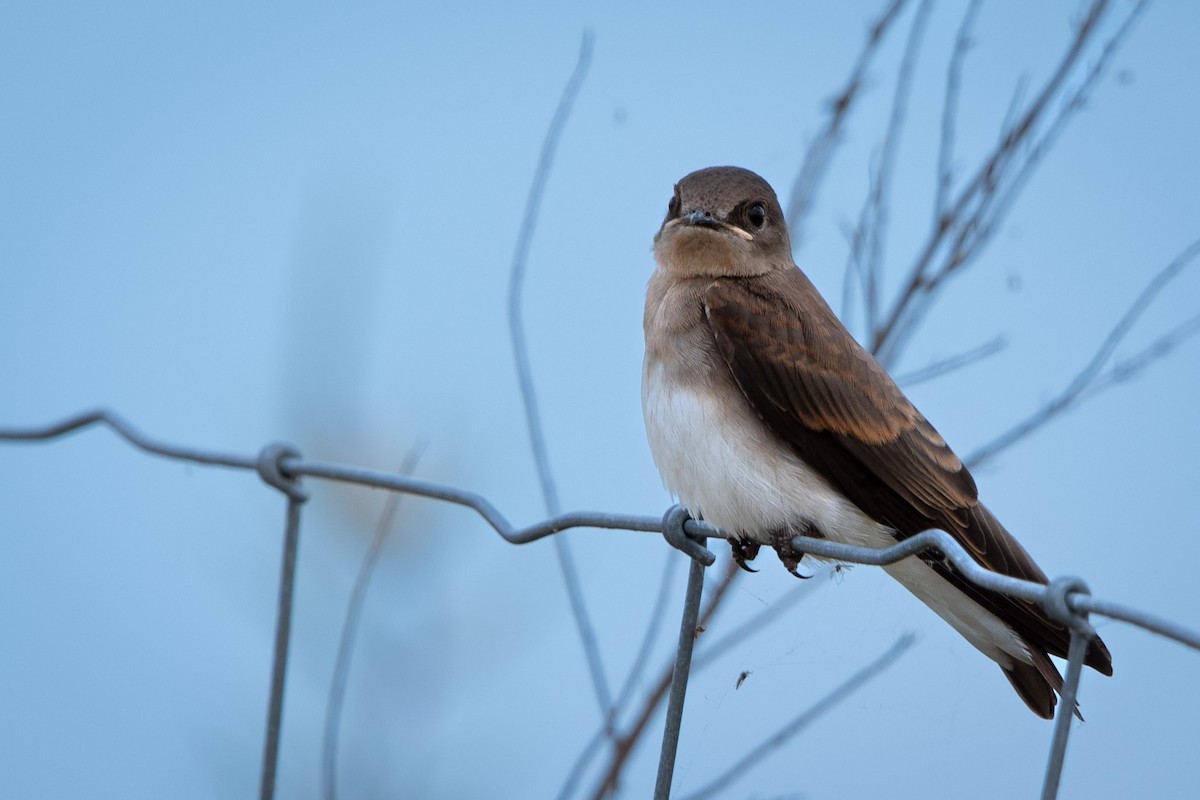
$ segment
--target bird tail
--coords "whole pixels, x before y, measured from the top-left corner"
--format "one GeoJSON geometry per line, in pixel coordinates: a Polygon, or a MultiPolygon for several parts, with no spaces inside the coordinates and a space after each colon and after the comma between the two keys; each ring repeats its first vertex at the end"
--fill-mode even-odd
{"type": "MultiPolygon", "coordinates": [[[[1044,719],[1054,718],[1057,696],[1061,693],[1063,682],[1062,676],[1046,654],[1038,648],[1029,648],[1035,664],[1027,664],[1013,660],[1011,667],[1000,666],[1003,672],[1020,697],[1033,712],[1044,719]]],[[[1073,713],[1083,721],[1077,703],[1073,713]]]]}

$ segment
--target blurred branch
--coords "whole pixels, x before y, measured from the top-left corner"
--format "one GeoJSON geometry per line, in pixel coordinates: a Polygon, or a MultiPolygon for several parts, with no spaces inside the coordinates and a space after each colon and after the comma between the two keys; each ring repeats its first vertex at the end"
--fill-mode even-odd
{"type": "MultiPolygon", "coordinates": [[[[388,493],[383,510],[353,586],[338,648],[328,698],[324,728],[321,766],[323,795],[326,800],[334,800],[337,795],[337,759],[340,723],[354,643],[365,603],[367,589],[402,497],[400,493],[388,493]]],[[[397,473],[408,477],[414,472],[427,444],[425,440],[419,440],[408,451],[397,473]]]]}
{"type": "Polygon", "coordinates": [[[1199,331],[1198,318],[1194,318],[1154,341],[1151,345],[1105,372],[1104,367],[1137,321],[1166,286],[1181,273],[1186,266],[1200,255],[1200,239],[1192,243],[1155,275],[1109,332],[1087,364],[1078,372],[1065,389],[1026,418],[975,451],[964,462],[974,469],[1054,419],[1086,397],[1093,396],[1099,391],[1126,379],[1168,353],[1183,340],[1199,331]]]}
{"type": "Polygon", "coordinates": [[[829,574],[832,570],[832,566],[826,565],[816,571],[811,580],[806,580],[799,583],[780,598],[718,639],[700,648],[693,665],[693,670],[701,670],[729,650],[754,635],[764,632],[771,624],[784,618],[785,611],[823,586],[825,582],[816,580],[817,577],[829,574]]]}
{"type": "MultiPolygon", "coordinates": [[[[808,580],[797,585],[776,601],[716,640],[702,640],[693,663],[693,674],[712,664],[718,657],[753,635],[766,631],[771,624],[784,618],[787,610],[822,586],[822,581],[808,580]]],[[[652,714],[665,697],[670,681],[670,666],[655,685],[657,696],[647,696],[634,724],[625,738],[631,752],[637,743],[633,739],[642,734],[652,714]]],[[[577,758],[563,787],[558,794],[560,800],[570,797],[603,740],[604,731],[600,730],[589,741],[577,758]]],[[[701,627],[705,627],[720,605],[721,597],[735,578],[742,574],[732,569],[730,562],[710,597],[708,606],[701,616],[701,627]]],[[[614,713],[619,715],[628,701],[625,690],[633,685],[633,672],[614,706],[614,713]]],[[[661,618],[666,593],[661,591],[652,614],[661,618]]],[[[822,567],[813,577],[828,573],[831,567],[822,567]]],[[[648,637],[643,643],[644,653],[648,637]]]]}
{"type": "Polygon", "coordinates": [[[595,757],[606,738],[611,738],[620,714],[629,702],[635,687],[641,679],[663,620],[675,569],[681,561],[676,551],[668,548],[657,595],[649,614],[649,622],[636,655],[618,695],[601,727],[579,754],[558,794],[558,798],[568,798],[573,794],[584,771],[595,757]]]}
{"type": "Polygon", "coordinates": [[[803,240],[803,224],[812,208],[828,167],[841,140],[843,126],[864,85],[866,70],[879,50],[888,30],[904,6],[907,0],[892,0],[882,13],[871,25],[866,39],[846,83],[841,90],[829,103],[827,117],[819,132],[806,150],[805,155],[792,186],[791,197],[787,205],[786,216],[794,248],[803,240]]]}
{"type": "MultiPolygon", "coordinates": [[[[913,74],[932,4],[930,0],[922,0],[914,17],[901,61],[888,122],[877,163],[872,171],[870,190],[862,208],[848,257],[847,272],[847,285],[851,285],[849,274],[858,274],[863,287],[867,330],[872,330],[877,326],[878,312],[878,294],[882,277],[884,244],[886,239],[888,220],[888,202],[899,142],[910,97],[913,74]]],[[[843,307],[848,309],[850,305],[848,297],[843,307]]]]}
{"type": "Polygon", "coordinates": [[[1089,387],[1080,394],[1079,400],[1082,401],[1110,387],[1136,377],[1147,367],[1156,361],[1168,355],[1183,342],[1200,332],[1200,315],[1197,315],[1156,340],[1133,355],[1115,362],[1111,369],[1096,378],[1089,387]]]}
{"type": "MultiPolygon", "coordinates": [[[[1022,162],[1019,157],[1041,124],[1051,100],[1060,94],[1065,82],[1091,42],[1109,2],[1097,0],[1089,8],[1059,64],[1031,105],[1004,127],[1001,141],[951,203],[954,124],[962,69],[979,4],[973,2],[961,23],[949,66],[938,161],[938,211],[930,237],[909,272],[906,288],[902,289],[886,319],[880,325],[879,298],[887,224],[887,201],[921,38],[930,8],[923,2],[913,22],[904,51],[878,165],[872,173],[871,189],[851,238],[848,272],[853,271],[862,283],[872,349],[883,361],[900,353],[904,338],[911,334],[910,314],[920,319],[927,301],[949,275],[967,263],[987,241],[1005,206],[993,204],[1000,188],[1021,188],[1023,179],[1005,185],[1005,179],[1027,175],[1041,152],[1022,162]],[[986,225],[985,236],[976,235],[986,225]]],[[[867,68],[878,51],[884,36],[904,6],[902,0],[890,3],[872,27],[846,84],[831,104],[827,121],[805,154],[786,213],[795,244],[802,240],[802,227],[841,137],[844,123],[861,90],[867,68]]],[[[643,713],[629,735],[619,740],[610,769],[595,796],[600,797],[615,790],[621,768],[648,717],[666,693],[670,678],[669,671],[643,705],[643,713]]],[[[995,340],[976,349],[932,365],[909,378],[925,381],[992,355],[1002,347],[1003,340],[995,340]]],[[[1104,67],[1103,62],[1092,70],[1047,130],[1056,133],[1091,90],[1104,67]]],[[[1105,53],[1115,51],[1129,27],[1128,22],[1106,45],[1105,53]]],[[[720,604],[724,594],[710,598],[709,613],[720,604]]],[[[1017,192],[1003,195],[1009,203],[1017,192]]],[[[1039,140],[1049,146],[1053,138],[1039,140]]]]}
{"type": "MultiPolygon", "coordinates": [[[[563,91],[543,142],[516,243],[510,274],[508,302],[508,318],[516,368],[529,436],[547,513],[554,517],[561,510],[546,447],[523,324],[522,294],[530,246],[535,231],[543,195],[552,167],[554,156],[570,111],[590,67],[594,39],[590,31],[585,31],[575,67],[563,91]]],[[[577,629],[582,643],[593,687],[602,717],[607,718],[612,702],[595,635],[581,590],[577,569],[566,537],[555,536],[554,545],[577,629]]]]}
{"type": "Polygon", "coordinates": [[[954,148],[958,103],[961,92],[961,75],[966,55],[972,45],[971,32],[981,4],[980,0],[971,0],[959,28],[948,68],[938,153],[938,173],[934,209],[934,226],[938,225],[946,211],[954,176],[954,148]]]}
{"type": "MultiPolygon", "coordinates": [[[[624,766],[654,714],[665,698],[670,687],[672,670],[670,664],[653,688],[644,698],[634,721],[626,733],[615,740],[610,762],[603,777],[591,796],[596,800],[613,795],[618,788],[620,776],[624,766]]],[[[709,596],[707,603],[699,617],[697,635],[710,624],[711,620],[722,604],[722,600],[741,572],[732,558],[726,565],[723,577],[709,596]]]]}
{"type": "Polygon", "coordinates": [[[1007,346],[1007,339],[1001,334],[979,346],[947,358],[934,361],[926,366],[897,376],[895,380],[900,386],[911,387],[945,375],[997,354],[1007,346]]]}
{"type": "Polygon", "coordinates": [[[688,800],[701,800],[712,796],[744,775],[750,768],[804,730],[894,664],[916,641],[915,635],[907,633],[900,636],[887,651],[849,678],[747,753],[711,782],[695,792],[686,796],[688,800]]]}
{"type": "Polygon", "coordinates": [[[1024,156],[1007,187],[988,196],[990,207],[985,206],[987,222],[975,230],[971,244],[972,255],[991,239],[1036,167],[1057,141],[1069,120],[1086,106],[1087,101],[1099,81],[1106,73],[1120,47],[1132,32],[1136,22],[1148,7],[1148,2],[1137,2],[1116,31],[1105,43],[1098,56],[1079,83],[1063,100],[1059,111],[1049,123],[1044,133],[1029,145],[1024,156]]]}
{"type": "Polygon", "coordinates": [[[1108,0],[1094,0],[1081,20],[1070,43],[1056,67],[1028,108],[1003,130],[1000,141],[938,220],[910,269],[903,288],[883,322],[873,331],[870,349],[886,364],[896,360],[923,314],[925,306],[946,280],[977,256],[1045,150],[1052,143],[1063,126],[1083,104],[1144,7],[1144,2],[1135,6],[1119,29],[1106,41],[1101,57],[1054,116],[1050,110],[1053,101],[1063,93],[1067,80],[1096,37],[1109,4],[1108,0]],[[1035,138],[1049,117],[1047,136],[1035,138]],[[1043,146],[1030,148],[1030,142],[1038,142],[1043,146]],[[998,195],[1005,198],[1004,203],[996,203],[998,195]]]}

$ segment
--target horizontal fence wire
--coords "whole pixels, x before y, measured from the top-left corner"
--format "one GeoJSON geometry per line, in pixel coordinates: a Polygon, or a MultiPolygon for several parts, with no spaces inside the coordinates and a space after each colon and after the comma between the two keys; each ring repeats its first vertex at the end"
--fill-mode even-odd
{"type": "MultiPolygon", "coordinates": [[[[676,506],[662,517],[582,511],[560,513],[524,527],[516,527],[485,496],[462,488],[398,474],[327,462],[309,460],[287,445],[269,444],[253,457],[170,444],[146,436],[118,415],[103,409],[81,413],[45,426],[0,428],[0,442],[40,442],[55,439],[92,426],[106,426],[137,449],[171,459],[257,472],[262,479],[285,494],[288,504],[275,652],[265,741],[261,798],[273,798],[291,611],[291,593],[301,506],[307,495],[298,482],[301,477],[319,478],[430,498],[471,508],[508,543],[528,544],[571,528],[597,528],[659,533],[694,560],[681,630],[688,633],[694,625],[704,567],[713,564],[716,556],[703,545],[706,538],[728,538],[725,533],[691,517],[676,506]]],[[[792,538],[792,547],[809,555],[848,563],[883,566],[933,550],[949,561],[963,577],[981,588],[1037,603],[1072,632],[1067,674],[1062,694],[1065,709],[1073,708],[1086,644],[1095,633],[1086,619],[1093,614],[1124,621],[1200,651],[1200,632],[1154,614],[1130,606],[1093,597],[1081,579],[1067,576],[1044,585],[995,573],[980,566],[946,531],[928,530],[883,549],[871,549],[803,536],[792,538]]],[[[691,656],[681,644],[678,650],[654,797],[668,798],[691,656]]],[[[1041,797],[1055,798],[1065,754],[1070,713],[1058,713],[1041,797]]]]}

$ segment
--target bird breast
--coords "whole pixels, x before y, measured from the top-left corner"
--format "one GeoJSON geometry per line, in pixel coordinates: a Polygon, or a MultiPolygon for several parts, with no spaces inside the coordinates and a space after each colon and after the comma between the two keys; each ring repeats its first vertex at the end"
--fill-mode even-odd
{"type": "Polygon", "coordinates": [[[801,459],[787,443],[777,438],[755,413],[727,372],[720,380],[680,372],[670,358],[658,358],[648,349],[643,372],[642,400],[649,445],[666,487],[694,517],[702,518],[721,529],[745,539],[769,543],[773,532],[789,527],[798,531],[811,525],[824,537],[864,546],[882,547],[894,542],[886,528],[865,515],[801,459]]]}

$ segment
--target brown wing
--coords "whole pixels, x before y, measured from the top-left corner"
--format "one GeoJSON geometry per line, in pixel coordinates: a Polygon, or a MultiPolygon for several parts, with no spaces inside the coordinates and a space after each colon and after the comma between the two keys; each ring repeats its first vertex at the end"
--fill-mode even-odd
{"type": "MultiPolygon", "coordinates": [[[[1048,578],[1024,549],[978,501],[977,490],[970,473],[926,419],[913,406],[878,362],[854,340],[801,271],[789,269],[750,279],[716,279],[704,293],[705,312],[719,351],[748,401],[770,429],[869,516],[893,528],[900,539],[934,527],[948,531],[984,568],[1044,584],[1048,578]]],[[[1010,623],[1019,633],[1055,654],[1065,656],[1069,633],[1032,604],[976,588],[943,562],[934,562],[933,567],[956,587],[1010,623]]],[[[1111,675],[1111,659],[1101,641],[1095,639],[1087,663],[1111,675]]]]}
{"type": "Polygon", "coordinates": [[[991,549],[987,541],[962,538],[969,526],[968,513],[978,502],[974,479],[928,421],[917,411],[874,358],[852,338],[799,270],[788,270],[749,280],[716,280],[704,294],[705,311],[719,349],[748,400],[776,434],[799,449],[803,455],[870,514],[908,535],[935,525],[945,528],[983,560],[991,549]],[[855,499],[850,483],[866,477],[871,493],[855,499]]]}

